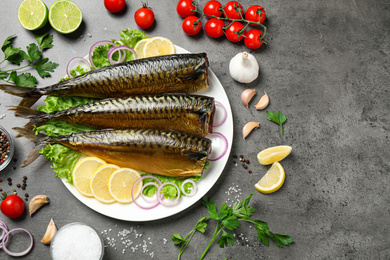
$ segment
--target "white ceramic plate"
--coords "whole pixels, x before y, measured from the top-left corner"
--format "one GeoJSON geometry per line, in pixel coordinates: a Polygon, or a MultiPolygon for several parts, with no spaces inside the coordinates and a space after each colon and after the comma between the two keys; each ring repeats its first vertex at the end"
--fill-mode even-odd
{"type": "MultiPolygon", "coordinates": [[[[224,124],[218,127],[214,127],[214,132],[220,132],[228,139],[228,149],[225,155],[217,161],[210,162],[210,166],[203,172],[202,179],[197,183],[198,191],[193,197],[182,197],[177,205],[170,207],[159,205],[157,207],[148,210],[142,209],[133,203],[129,204],[122,204],[118,203],[106,204],[102,203],[95,199],[87,197],[78,192],[76,188],[71,184],[67,183],[66,179],[62,179],[64,184],[75,197],[87,206],[96,211],[104,215],[117,219],[128,221],[135,221],[139,222],[156,220],[171,216],[180,212],[190,207],[203,197],[214,185],[222,173],[227,162],[231,149],[233,138],[233,121],[230,103],[223,87],[214,73],[209,69],[208,79],[209,85],[209,89],[195,93],[197,94],[211,96],[224,105],[227,111],[227,118],[224,124]]],[[[180,47],[176,46],[176,53],[188,53],[188,51],[180,47]]],[[[213,149],[218,148],[220,147],[213,147],[213,149]]]]}

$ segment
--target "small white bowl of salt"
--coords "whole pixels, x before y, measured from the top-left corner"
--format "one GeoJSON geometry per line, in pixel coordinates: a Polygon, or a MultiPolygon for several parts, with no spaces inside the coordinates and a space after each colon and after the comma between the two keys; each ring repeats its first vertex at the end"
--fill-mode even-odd
{"type": "Polygon", "coordinates": [[[75,222],[66,225],[60,228],[55,235],[51,243],[50,249],[52,258],[54,260],[99,260],[103,259],[104,251],[104,244],[103,240],[101,236],[96,229],[84,223],[80,222],[75,222]]]}

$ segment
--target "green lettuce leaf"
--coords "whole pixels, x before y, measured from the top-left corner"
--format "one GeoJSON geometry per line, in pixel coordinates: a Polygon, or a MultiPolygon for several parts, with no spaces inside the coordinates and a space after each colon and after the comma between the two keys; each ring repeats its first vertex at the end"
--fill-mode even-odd
{"type": "Polygon", "coordinates": [[[74,132],[83,132],[95,130],[96,129],[92,128],[86,126],[74,124],[69,124],[64,121],[58,120],[49,120],[49,121],[44,124],[44,125],[36,127],[34,125],[34,130],[37,135],[40,132],[45,132],[46,135],[51,136],[69,135],[73,133],[74,132]]]}
{"type": "Polygon", "coordinates": [[[59,111],[68,109],[72,107],[85,104],[91,102],[95,101],[97,99],[92,98],[82,97],[72,97],[68,96],[64,97],[53,96],[49,96],[44,100],[46,105],[40,106],[36,109],[38,110],[47,113],[53,113],[59,111]]]}

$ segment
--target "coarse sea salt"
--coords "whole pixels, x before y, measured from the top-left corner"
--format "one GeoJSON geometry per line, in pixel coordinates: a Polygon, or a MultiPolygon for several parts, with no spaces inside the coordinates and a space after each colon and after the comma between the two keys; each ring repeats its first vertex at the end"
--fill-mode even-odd
{"type": "Polygon", "coordinates": [[[101,259],[103,252],[103,247],[102,240],[94,229],[89,226],[80,223],[71,224],[67,225],[60,229],[55,236],[51,245],[52,256],[54,260],[92,260],[101,259]]]}

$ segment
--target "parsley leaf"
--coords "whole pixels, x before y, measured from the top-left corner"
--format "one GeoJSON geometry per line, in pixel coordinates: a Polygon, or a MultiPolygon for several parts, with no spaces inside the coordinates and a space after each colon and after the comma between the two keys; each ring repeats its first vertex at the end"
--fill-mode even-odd
{"type": "Polygon", "coordinates": [[[37,82],[36,78],[29,73],[23,73],[18,75],[16,71],[13,71],[9,76],[9,82],[13,82],[15,84],[19,86],[32,87],[36,86],[36,82],[37,82]]]}
{"type": "Polygon", "coordinates": [[[283,123],[287,120],[286,116],[283,115],[281,111],[278,111],[278,113],[274,112],[271,112],[267,111],[267,119],[271,121],[280,125],[282,132],[282,134],[284,134],[283,127],[283,123]]]}
{"type": "Polygon", "coordinates": [[[40,59],[34,66],[39,75],[43,78],[46,77],[50,76],[50,73],[48,72],[54,72],[54,69],[58,67],[59,65],[59,64],[51,62],[48,58],[42,58],[44,59],[40,59]]]}
{"type": "Polygon", "coordinates": [[[52,41],[53,43],[53,37],[52,35],[48,36],[47,37],[47,33],[41,36],[35,36],[35,38],[38,44],[40,49],[43,50],[52,48],[53,46],[52,41]]]}
{"type": "Polygon", "coordinates": [[[221,237],[218,239],[217,243],[218,243],[220,248],[223,248],[228,245],[228,241],[233,247],[234,243],[234,235],[229,233],[224,230],[223,229],[221,237]]]}

